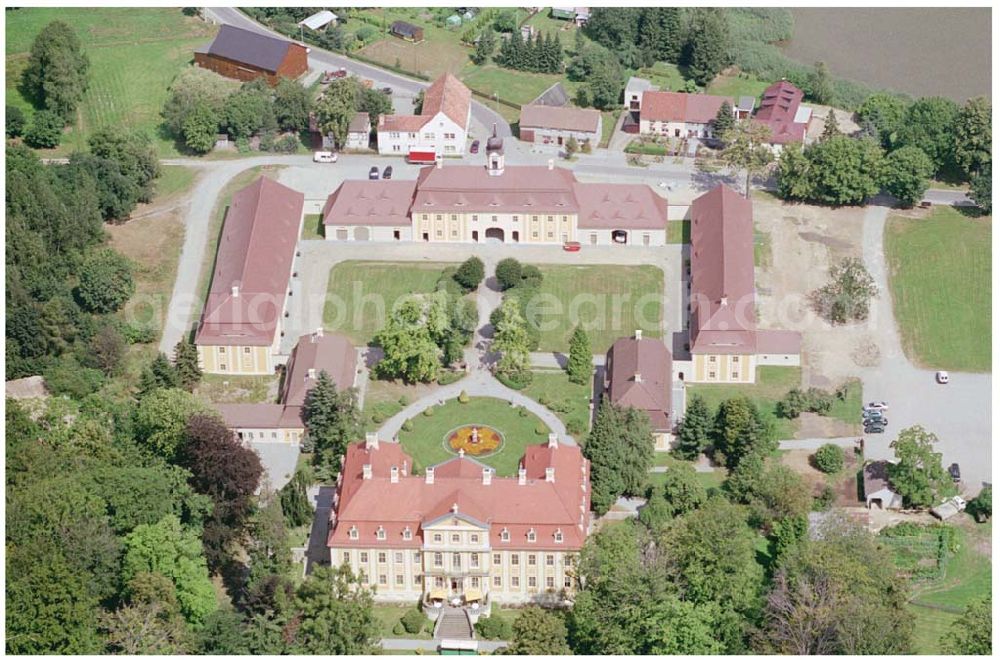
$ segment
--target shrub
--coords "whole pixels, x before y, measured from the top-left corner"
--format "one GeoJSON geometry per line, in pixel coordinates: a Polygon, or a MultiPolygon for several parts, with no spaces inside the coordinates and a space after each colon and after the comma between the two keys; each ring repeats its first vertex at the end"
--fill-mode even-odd
{"type": "Polygon", "coordinates": [[[543,422],[539,421],[536,425],[534,430],[537,435],[542,435],[547,436],[549,432],[549,427],[543,422]]]}
{"type": "Polygon", "coordinates": [[[823,472],[829,474],[833,474],[838,472],[843,469],[845,462],[844,452],[842,448],[833,444],[825,444],[818,449],[813,457],[817,468],[823,472]]]}
{"type": "Polygon", "coordinates": [[[109,313],[117,310],[125,304],[135,291],[131,264],[127,258],[111,249],[97,250],[86,257],[80,269],[77,295],[83,307],[89,311],[96,313],[109,313]]]}
{"type": "Polygon", "coordinates": [[[529,413],[524,407],[517,407],[517,410],[519,417],[527,417],[529,413]]]}
{"type": "Polygon", "coordinates": [[[53,148],[58,146],[61,140],[64,124],[63,120],[57,113],[46,110],[35,112],[32,122],[24,136],[25,142],[30,146],[38,148],[53,148]]]}
{"type": "Polygon", "coordinates": [[[468,259],[459,266],[454,275],[454,279],[467,292],[474,290],[479,286],[483,279],[485,274],[484,265],[480,258],[473,256],[468,259]]]}
{"type": "Polygon", "coordinates": [[[397,622],[392,629],[393,634],[398,635],[402,635],[406,632],[404,627],[401,622],[397,622]]]}
{"type": "Polygon", "coordinates": [[[470,399],[468,393],[464,390],[462,390],[459,395],[458,398],[459,403],[464,404],[468,403],[470,399]]]}
{"type": "Polygon", "coordinates": [[[505,258],[498,263],[495,269],[496,279],[502,291],[520,285],[522,277],[522,265],[517,259],[511,258],[505,258]]]}
{"type": "Polygon", "coordinates": [[[409,405],[410,402],[408,397],[404,395],[402,395],[398,400],[399,405],[404,408],[409,405]]]}
{"type": "Polygon", "coordinates": [[[432,417],[434,414],[434,407],[432,406],[427,408],[421,413],[426,417],[432,417]]]}
{"type": "Polygon", "coordinates": [[[803,391],[798,388],[793,388],[776,404],[776,415],[790,419],[796,418],[803,412],[810,412],[825,415],[831,410],[835,395],[818,388],[813,388],[803,391]]]}
{"type": "Polygon", "coordinates": [[[836,494],[833,488],[829,485],[825,485],[820,494],[814,497],[812,507],[814,511],[828,511],[833,505],[836,498],[836,494]]]}
{"type": "Polygon", "coordinates": [[[413,430],[413,425],[412,420],[408,419],[403,422],[401,426],[401,430],[409,432],[413,430]]]}
{"type": "Polygon", "coordinates": [[[506,620],[498,616],[481,617],[475,625],[476,632],[484,639],[495,640],[505,640],[510,639],[512,633],[510,623],[506,620]]]}
{"type": "Polygon", "coordinates": [[[402,617],[400,622],[405,629],[407,633],[414,634],[420,633],[424,628],[427,622],[426,616],[419,609],[409,609],[402,617]]]}
{"type": "Polygon", "coordinates": [[[19,137],[23,134],[27,124],[27,121],[21,108],[7,104],[6,107],[6,137],[10,138],[19,137]]]}
{"type": "Polygon", "coordinates": [[[571,419],[566,425],[567,432],[575,436],[579,436],[585,433],[586,431],[585,425],[577,419],[571,419]]]}

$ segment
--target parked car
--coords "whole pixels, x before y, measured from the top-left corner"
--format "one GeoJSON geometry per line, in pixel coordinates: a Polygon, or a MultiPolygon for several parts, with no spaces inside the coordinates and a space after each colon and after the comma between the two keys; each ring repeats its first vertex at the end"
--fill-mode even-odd
{"type": "Polygon", "coordinates": [[[581,243],[574,241],[568,241],[563,244],[563,250],[569,252],[579,252],[581,248],[581,243]]]}
{"type": "Polygon", "coordinates": [[[470,148],[470,153],[473,154],[477,154],[479,150],[480,145],[480,141],[478,140],[474,140],[471,145],[470,148]]]}
{"type": "Polygon", "coordinates": [[[936,379],[937,383],[942,384],[948,384],[950,379],[948,371],[936,371],[936,379]]]}
{"type": "Polygon", "coordinates": [[[393,171],[393,170],[392,166],[387,166],[384,170],[382,176],[382,178],[386,180],[391,179],[393,171]]]}
{"type": "Polygon", "coordinates": [[[372,166],[369,171],[369,177],[368,175],[369,180],[379,180],[379,168],[376,166],[372,166]]]}
{"type": "Polygon", "coordinates": [[[953,463],[949,466],[948,471],[949,475],[951,476],[954,483],[958,483],[961,481],[961,477],[959,465],[957,463],[953,463]]]}
{"type": "Polygon", "coordinates": [[[874,434],[885,433],[885,426],[877,424],[872,425],[865,425],[864,429],[865,433],[874,434]]]}
{"type": "Polygon", "coordinates": [[[862,416],[862,420],[866,423],[872,421],[881,420],[885,418],[883,411],[867,409],[863,411],[862,416]]]}
{"type": "Polygon", "coordinates": [[[314,153],[313,162],[318,163],[336,163],[338,159],[338,154],[333,152],[325,151],[318,151],[314,153]]]}
{"type": "Polygon", "coordinates": [[[884,427],[888,425],[888,420],[884,416],[879,418],[869,419],[864,420],[863,424],[867,427],[872,426],[880,426],[884,427]]]}
{"type": "Polygon", "coordinates": [[[886,411],[889,407],[886,401],[874,401],[868,403],[865,407],[866,410],[877,410],[886,411]]]}
{"type": "Polygon", "coordinates": [[[383,94],[390,96],[392,95],[393,91],[391,87],[385,87],[380,90],[383,94]]]}

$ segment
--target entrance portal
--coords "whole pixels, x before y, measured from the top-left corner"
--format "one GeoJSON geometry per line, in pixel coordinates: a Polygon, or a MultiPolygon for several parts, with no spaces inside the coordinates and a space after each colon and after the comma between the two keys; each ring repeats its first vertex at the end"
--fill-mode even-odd
{"type": "Polygon", "coordinates": [[[497,242],[504,243],[504,229],[496,227],[492,227],[485,230],[485,237],[487,242],[497,242]]]}

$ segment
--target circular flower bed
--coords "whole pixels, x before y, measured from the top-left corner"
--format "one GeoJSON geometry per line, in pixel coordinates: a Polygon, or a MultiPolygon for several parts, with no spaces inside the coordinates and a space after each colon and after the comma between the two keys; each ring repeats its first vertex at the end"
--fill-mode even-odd
{"type": "Polygon", "coordinates": [[[477,457],[489,456],[498,451],[503,444],[503,437],[501,433],[492,427],[480,425],[466,425],[450,431],[445,438],[445,447],[453,453],[459,453],[460,449],[466,455],[477,457]]]}

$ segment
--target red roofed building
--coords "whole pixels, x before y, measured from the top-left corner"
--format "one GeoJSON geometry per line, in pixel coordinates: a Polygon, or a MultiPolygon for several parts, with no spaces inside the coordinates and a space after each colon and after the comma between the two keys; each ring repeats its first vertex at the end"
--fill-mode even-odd
{"type": "Polygon", "coordinates": [[[304,195],[265,177],[260,177],[253,183],[235,193],[226,215],[217,251],[212,281],[195,337],[201,367],[206,373],[261,375],[274,374],[281,335],[281,323],[290,288],[297,243],[301,228],[304,195]]]}
{"type": "Polygon", "coordinates": [[[671,403],[671,390],[673,377],[672,356],[661,339],[643,338],[641,332],[637,330],[635,336],[619,338],[608,351],[605,364],[605,392],[611,402],[622,407],[631,407],[645,412],[649,418],[654,438],[654,448],[660,452],[670,449],[674,424],[671,403]]]}
{"type": "Polygon", "coordinates": [[[451,73],[445,73],[426,88],[420,115],[384,115],[379,118],[377,128],[378,152],[383,155],[407,155],[412,151],[430,151],[440,155],[460,155],[465,153],[466,143],[471,112],[471,91],[451,73]]]}
{"type": "Polygon", "coordinates": [[[572,567],[589,531],[590,512],[589,464],[578,446],[560,444],[552,434],[546,444],[527,447],[516,477],[498,477],[492,468],[462,455],[426,469],[423,475],[410,474],[413,461],[397,443],[380,441],[371,433],[364,442],[349,445],[334,497],[327,543],[332,567],[347,565],[375,589],[375,600],[432,603],[457,599],[467,604],[559,602],[572,590],[572,567]]]}
{"type": "Polygon", "coordinates": [[[643,91],[641,99],[641,105],[639,113],[639,132],[644,135],[655,135],[684,138],[694,137],[701,138],[709,138],[713,136],[713,123],[722,105],[727,102],[733,106],[732,98],[722,96],[663,91],[643,91]]]}
{"type": "Polygon", "coordinates": [[[800,105],[805,94],[790,82],[783,80],[771,85],[764,91],[760,107],[754,117],[755,121],[768,127],[771,131],[771,144],[777,146],[794,142],[803,143],[811,114],[811,110],[800,105]]]}

